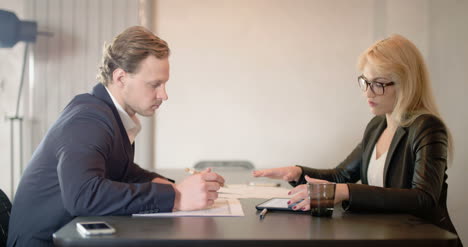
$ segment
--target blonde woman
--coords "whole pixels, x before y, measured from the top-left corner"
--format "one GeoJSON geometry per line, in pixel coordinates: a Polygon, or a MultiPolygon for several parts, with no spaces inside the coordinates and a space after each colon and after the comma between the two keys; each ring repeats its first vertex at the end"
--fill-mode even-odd
{"type": "MultiPolygon", "coordinates": [[[[425,63],[419,51],[413,43],[398,34],[385,39],[377,42],[365,51],[359,58],[358,67],[362,73],[358,78],[358,85],[362,90],[372,113],[376,115],[368,124],[361,141],[346,159],[334,169],[316,169],[300,166],[295,166],[253,171],[255,177],[267,177],[286,180],[296,187],[289,192],[294,195],[289,203],[295,203],[307,197],[306,182],[313,183],[328,181],[337,183],[335,203],[342,203],[344,208],[351,211],[400,212],[414,214],[456,234],[455,229],[449,217],[446,204],[447,196],[446,170],[449,156],[452,152],[452,143],[449,131],[442,120],[435,104],[425,63]],[[361,179],[362,184],[354,184],[361,179]]],[[[295,206],[294,210],[309,210],[309,203],[305,200],[295,206]]]]}

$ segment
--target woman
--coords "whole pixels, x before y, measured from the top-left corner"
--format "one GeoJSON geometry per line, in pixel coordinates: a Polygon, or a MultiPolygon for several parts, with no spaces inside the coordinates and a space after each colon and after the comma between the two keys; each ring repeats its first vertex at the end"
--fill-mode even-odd
{"type": "MultiPolygon", "coordinates": [[[[306,182],[313,183],[328,181],[337,183],[335,203],[342,203],[345,210],[356,211],[392,212],[412,213],[456,234],[455,229],[449,217],[446,204],[447,194],[446,171],[448,157],[452,149],[450,133],[441,119],[432,94],[427,69],[419,50],[407,39],[399,35],[394,35],[386,39],[377,42],[365,51],[359,58],[358,67],[362,74],[358,79],[358,83],[366,98],[371,111],[375,116],[368,124],[361,142],[342,163],[333,169],[316,169],[300,166],[286,167],[254,171],[254,177],[267,177],[286,180],[296,187],[289,193],[294,195],[289,203],[295,203],[307,197],[306,182]],[[362,184],[354,184],[361,179],[362,184]]],[[[310,210],[308,200],[304,200],[295,206],[294,210],[310,210]]]]}

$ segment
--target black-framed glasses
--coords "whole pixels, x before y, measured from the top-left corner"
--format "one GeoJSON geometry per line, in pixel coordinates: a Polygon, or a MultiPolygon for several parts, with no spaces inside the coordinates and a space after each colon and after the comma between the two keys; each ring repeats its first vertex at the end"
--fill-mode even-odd
{"type": "Polygon", "coordinates": [[[366,92],[369,86],[371,90],[375,95],[383,95],[385,91],[385,87],[395,85],[395,82],[391,81],[392,82],[382,83],[383,82],[370,81],[370,82],[362,75],[358,77],[358,82],[359,86],[363,92],[366,92]]]}

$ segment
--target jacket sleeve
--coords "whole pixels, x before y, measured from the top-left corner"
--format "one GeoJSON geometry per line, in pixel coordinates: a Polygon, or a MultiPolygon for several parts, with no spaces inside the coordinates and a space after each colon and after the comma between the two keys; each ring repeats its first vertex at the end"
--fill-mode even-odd
{"type": "Polygon", "coordinates": [[[301,166],[302,173],[298,182],[290,182],[291,185],[295,186],[306,183],[305,176],[306,175],[313,178],[325,180],[338,183],[353,183],[357,182],[360,178],[360,174],[362,155],[362,145],[363,144],[359,143],[343,162],[340,163],[336,168],[332,169],[317,169],[301,166]]]}
{"type": "Polygon", "coordinates": [[[124,179],[124,182],[131,183],[141,183],[150,182],[155,178],[161,178],[166,179],[171,182],[174,183],[175,181],[171,179],[165,177],[157,173],[153,172],[151,172],[142,168],[137,164],[132,162],[132,163],[129,168],[127,175],[124,179]]]}
{"type": "MultiPolygon", "coordinates": [[[[55,136],[57,144],[56,155],[58,162],[57,171],[61,195],[65,209],[73,216],[106,215],[127,215],[135,213],[164,212],[172,210],[175,196],[173,186],[166,184],[158,184],[149,182],[143,183],[126,183],[113,181],[105,178],[106,170],[106,161],[113,145],[113,134],[111,122],[107,116],[101,112],[88,110],[75,116],[61,126],[55,126],[55,136]]],[[[134,171],[139,170],[135,166],[134,171]]]]}
{"type": "Polygon", "coordinates": [[[349,204],[347,209],[355,211],[365,210],[383,212],[408,212],[417,214],[419,212],[431,209],[436,206],[440,196],[444,181],[445,172],[447,165],[447,154],[448,140],[446,128],[440,120],[434,117],[428,118],[417,119],[411,128],[415,128],[409,134],[408,139],[412,142],[408,147],[413,154],[414,160],[414,172],[411,184],[411,188],[385,188],[359,184],[349,184],[349,204]]]}

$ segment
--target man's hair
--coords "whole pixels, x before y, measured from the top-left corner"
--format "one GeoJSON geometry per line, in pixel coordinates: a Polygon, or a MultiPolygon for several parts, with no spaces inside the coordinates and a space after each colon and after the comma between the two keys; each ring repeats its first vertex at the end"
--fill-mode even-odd
{"type": "Polygon", "coordinates": [[[170,53],[170,49],[165,41],[161,39],[145,28],[140,26],[134,26],[127,29],[113,39],[112,43],[104,45],[102,59],[97,76],[98,81],[105,85],[112,81],[112,75],[115,69],[120,68],[129,73],[135,73],[138,71],[140,62],[149,56],[152,55],[159,59],[163,59],[168,57],[170,53]]]}

